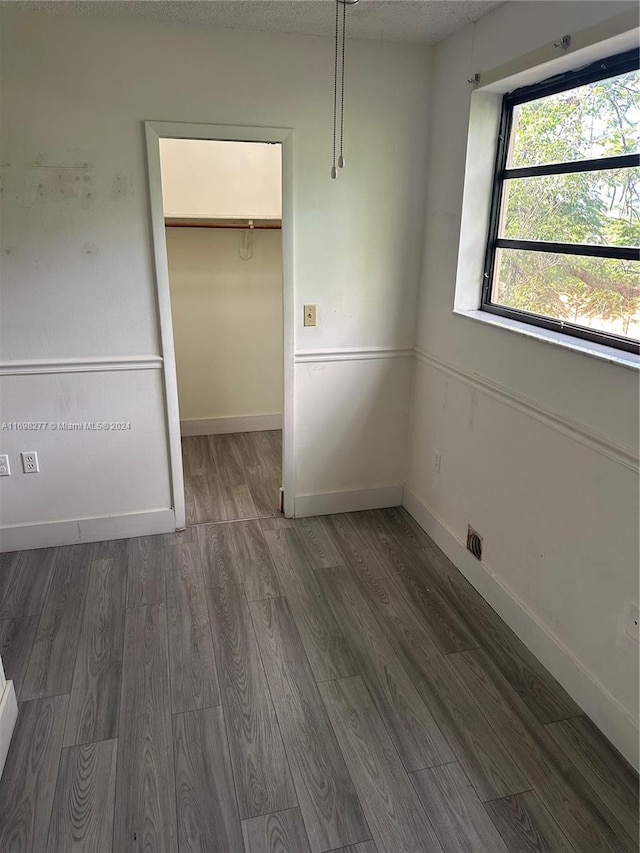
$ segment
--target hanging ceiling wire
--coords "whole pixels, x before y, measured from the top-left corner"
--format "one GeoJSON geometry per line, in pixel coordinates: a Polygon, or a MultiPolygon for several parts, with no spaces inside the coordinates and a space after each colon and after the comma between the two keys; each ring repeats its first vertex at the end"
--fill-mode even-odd
{"type": "Polygon", "coordinates": [[[339,33],[338,29],[339,15],[339,0],[336,0],[335,11],[335,43],[334,66],[334,88],[333,111],[333,152],[331,174],[332,179],[337,178],[336,161],[336,138],[337,116],[337,88],[338,66],[338,49],[339,33]]]}
{"type": "Polygon", "coordinates": [[[333,132],[333,152],[331,176],[334,180],[337,176],[336,159],[337,135],[338,89],[338,65],[340,34],[340,24],[339,8],[341,4],[343,8],[342,20],[341,63],[340,73],[341,79],[340,106],[340,130],[339,155],[337,163],[338,168],[343,168],[345,164],[343,153],[344,127],[344,103],[345,81],[345,54],[346,32],[346,5],[356,5],[360,0],[336,0],[335,33],[334,78],[333,132]]]}
{"type": "Polygon", "coordinates": [[[345,73],[345,52],[346,30],[346,5],[343,1],[342,40],[342,56],[341,79],[341,95],[340,118],[340,151],[338,161],[339,168],[343,168],[345,164],[343,154],[344,120],[344,95],[345,73]]]}

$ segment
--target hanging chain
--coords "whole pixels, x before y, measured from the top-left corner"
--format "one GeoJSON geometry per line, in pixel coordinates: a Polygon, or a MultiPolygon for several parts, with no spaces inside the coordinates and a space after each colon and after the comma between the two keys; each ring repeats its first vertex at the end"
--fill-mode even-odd
{"type": "Polygon", "coordinates": [[[331,176],[334,180],[337,176],[336,163],[336,147],[337,125],[337,89],[338,67],[338,38],[339,16],[339,0],[336,0],[335,33],[335,47],[334,70],[334,89],[333,112],[333,150],[331,176]]]}
{"type": "Polygon", "coordinates": [[[344,127],[345,76],[346,15],[346,5],[355,5],[360,0],[336,0],[335,31],[334,82],[333,125],[333,152],[331,176],[334,180],[337,176],[336,161],[336,153],[338,134],[337,121],[338,99],[338,61],[340,32],[339,19],[339,4],[343,6],[342,21],[341,67],[340,72],[341,79],[339,143],[339,154],[337,162],[337,168],[343,168],[345,164],[343,153],[344,127]]]}
{"type": "Polygon", "coordinates": [[[345,51],[346,29],[346,4],[343,3],[342,39],[342,57],[341,80],[341,95],[340,118],[340,143],[338,164],[339,168],[343,168],[345,163],[343,155],[344,118],[344,100],[345,78],[345,51]]]}

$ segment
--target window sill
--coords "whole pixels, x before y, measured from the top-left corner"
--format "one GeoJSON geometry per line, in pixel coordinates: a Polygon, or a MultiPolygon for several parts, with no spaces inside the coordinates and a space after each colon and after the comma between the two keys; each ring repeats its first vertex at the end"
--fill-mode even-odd
{"type": "Polygon", "coordinates": [[[454,309],[454,314],[497,327],[556,346],[594,358],[634,370],[640,371],[640,356],[610,347],[581,339],[568,335],[534,326],[515,320],[479,310],[466,310],[454,309]]]}

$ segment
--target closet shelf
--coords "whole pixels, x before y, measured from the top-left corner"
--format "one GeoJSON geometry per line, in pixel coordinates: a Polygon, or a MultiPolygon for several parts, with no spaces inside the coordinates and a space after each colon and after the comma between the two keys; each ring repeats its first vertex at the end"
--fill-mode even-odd
{"type": "Polygon", "coordinates": [[[251,219],[247,218],[243,219],[235,218],[222,219],[218,218],[188,217],[165,217],[165,227],[202,228],[213,228],[247,230],[277,230],[281,229],[281,219],[251,219]]]}

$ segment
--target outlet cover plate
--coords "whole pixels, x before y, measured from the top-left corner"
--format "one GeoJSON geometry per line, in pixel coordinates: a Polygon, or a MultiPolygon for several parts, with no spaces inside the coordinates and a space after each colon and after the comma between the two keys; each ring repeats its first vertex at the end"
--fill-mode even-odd
{"type": "Polygon", "coordinates": [[[38,473],[39,471],[38,455],[34,450],[29,452],[21,452],[22,465],[24,473],[38,473]]]}

